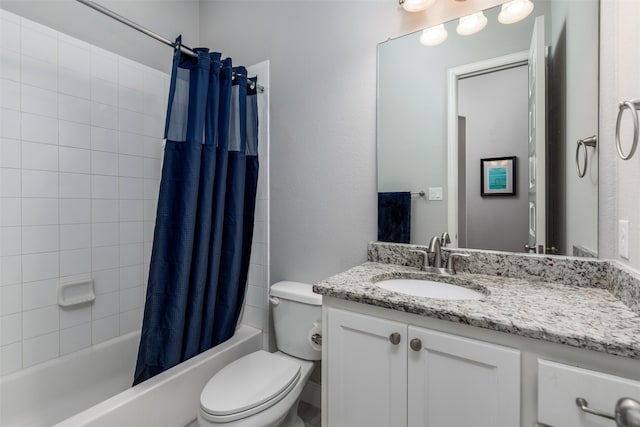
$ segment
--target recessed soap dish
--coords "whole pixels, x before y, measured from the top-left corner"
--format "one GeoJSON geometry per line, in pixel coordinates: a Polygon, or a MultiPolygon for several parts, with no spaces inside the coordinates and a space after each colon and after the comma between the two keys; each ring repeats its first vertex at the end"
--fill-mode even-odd
{"type": "Polygon", "coordinates": [[[89,303],[95,300],[94,281],[90,279],[86,280],[66,283],[61,283],[58,288],[58,306],[67,308],[89,303]]]}

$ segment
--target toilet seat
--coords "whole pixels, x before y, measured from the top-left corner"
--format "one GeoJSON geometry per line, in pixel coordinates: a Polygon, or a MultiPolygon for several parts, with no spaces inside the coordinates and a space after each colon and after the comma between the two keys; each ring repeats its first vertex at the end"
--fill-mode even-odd
{"type": "Polygon", "coordinates": [[[204,388],[200,398],[201,414],[208,421],[220,423],[230,422],[247,417],[270,408],[284,398],[298,382],[301,376],[301,366],[292,359],[260,350],[245,356],[229,364],[212,377],[204,388]]]}

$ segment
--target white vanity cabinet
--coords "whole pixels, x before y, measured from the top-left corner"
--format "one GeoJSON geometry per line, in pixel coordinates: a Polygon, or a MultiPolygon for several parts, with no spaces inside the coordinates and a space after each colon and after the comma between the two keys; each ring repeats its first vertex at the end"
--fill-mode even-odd
{"type": "Polygon", "coordinates": [[[336,427],[382,426],[387,427],[418,426],[447,427],[476,426],[515,426],[520,424],[520,352],[510,348],[367,315],[329,307],[327,311],[327,374],[327,412],[327,426],[336,427]]]}

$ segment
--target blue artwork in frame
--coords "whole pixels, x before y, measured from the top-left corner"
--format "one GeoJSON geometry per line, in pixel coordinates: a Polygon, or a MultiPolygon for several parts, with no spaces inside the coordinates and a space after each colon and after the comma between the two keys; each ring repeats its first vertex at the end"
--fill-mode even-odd
{"type": "Polygon", "coordinates": [[[516,156],[511,157],[489,158],[481,159],[481,196],[514,196],[516,193],[516,156]]]}

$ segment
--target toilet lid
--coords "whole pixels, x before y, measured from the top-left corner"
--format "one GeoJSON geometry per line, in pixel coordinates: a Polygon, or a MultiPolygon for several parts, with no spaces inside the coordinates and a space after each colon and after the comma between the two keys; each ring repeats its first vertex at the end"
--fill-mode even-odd
{"type": "Polygon", "coordinates": [[[285,396],[297,382],[301,374],[301,366],[293,360],[261,350],[245,356],[233,362],[222,369],[211,378],[203,390],[200,399],[201,409],[209,415],[226,417],[242,413],[240,418],[263,410],[275,404],[285,396]]]}

